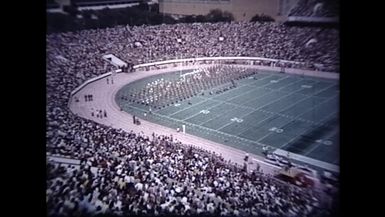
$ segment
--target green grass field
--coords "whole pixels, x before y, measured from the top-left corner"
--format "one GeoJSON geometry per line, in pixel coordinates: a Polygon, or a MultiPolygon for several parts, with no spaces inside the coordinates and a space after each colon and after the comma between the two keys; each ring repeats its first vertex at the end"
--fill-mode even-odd
{"type": "Polygon", "coordinates": [[[186,124],[186,133],[191,134],[252,153],[260,154],[262,150],[261,144],[285,150],[339,166],[339,87],[338,80],[331,80],[312,77],[273,73],[260,73],[255,76],[257,80],[251,77],[237,81],[237,87],[221,94],[208,95],[210,90],[205,91],[204,96],[200,95],[189,99],[178,104],[174,104],[159,110],[153,110],[150,115],[148,106],[121,100],[120,96],[126,95],[131,91],[159,78],[170,79],[176,78],[187,71],[183,71],[164,75],[158,75],[143,79],[127,85],[118,92],[115,99],[124,110],[141,118],[175,129],[186,124]]]}

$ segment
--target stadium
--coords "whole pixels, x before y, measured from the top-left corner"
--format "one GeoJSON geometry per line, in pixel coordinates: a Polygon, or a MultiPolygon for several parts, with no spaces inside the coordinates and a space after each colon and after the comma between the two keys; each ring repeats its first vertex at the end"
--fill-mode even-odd
{"type": "MultiPolygon", "coordinates": [[[[126,25],[47,34],[47,145],[47,212],[48,216],[273,216],[334,216],[338,205],[339,181],[339,29],[328,26],[289,25],[284,23],[258,22],[200,22],[134,26],[126,25]]],[[[291,13],[312,10],[300,7],[315,7],[299,0],[291,13]]]]}

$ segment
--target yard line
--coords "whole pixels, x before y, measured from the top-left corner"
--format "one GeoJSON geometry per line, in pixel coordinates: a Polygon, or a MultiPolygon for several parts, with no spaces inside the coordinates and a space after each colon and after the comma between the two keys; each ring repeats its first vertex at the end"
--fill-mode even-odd
{"type": "Polygon", "coordinates": [[[208,101],[208,99],[207,99],[203,101],[193,105],[189,106],[188,106],[184,109],[180,110],[168,115],[168,116],[172,117],[171,116],[175,114],[191,108],[198,105],[208,101]]]}
{"type": "Polygon", "coordinates": [[[227,104],[236,106],[237,107],[243,108],[246,109],[255,109],[252,107],[240,105],[233,103],[225,101],[218,100],[214,99],[211,99],[211,100],[227,104]]]}
{"type": "Polygon", "coordinates": [[[329,115],[322,119],[318,122],[320,126],[321,124],[321,126],[326,124],[324,123],[327,122],[328,119],[338,113],[339,112],[335,112],[330,114],[329,115]]]}
{"type": "Polygon", "coordinates": [[[289,92],[289,94],[285,93],[286,94],[282,96],[277,98],[278,99],[276,99],[272,101],[268,102],[268,104],[265,104],[260,106],[256,108],[253,109],[259,109],[263,107],[267,106],[284,98],[285,97],[289,96],[290,95],[294,94],[295,93],[290,94],[289,92]]]}
{"type": "MultiPolygon", "coordinates": [[[[260,86],[256,86],[249,84],[246,85],[251,86],[255,88],[255,87],[269,90],[281,92],[289,92],[287,91],[281,91],[280,89],[284,88],[293,84],[297,82],[301,81],[301,79],[294,81],[283,86],[277,89],[265,87],[270,84],[270,83],[260,86]]],[[[288,76],[284,78],[290,77],[291,76],[288,76]]],[[[278,79],[281,80],[283,79],[278,79]]]]}
{"type": "MultiPolygon", "coordinates": [[[[233,97],[231,97],[225,101],[229,101],[233,99],[242,95],[244,95],[255,90],[260,88],[264,89],[268,89],[274,91],[274,89],[267,88],[263,87],[266,86],[272,83],[267,83],[267,84],[260,86],[256,86],[249,84],[245,84],[241,86],[248,86],[252,87],[252,89],[243,93],[239,95],[237,95],[233,97]]],[[[281,80],[290,76],[285,76],[287,77],[283,77],[277,80],[281,80]]],[[[266,79],[272,77],[273,75],[270,76],[265,78],[262,79],[266,79]]],[[[258,98],[263,96],[267,94],[267,93],[257,97],[258,98]]]]}
{"type": "MultiPolygon", "coordinates": [[[[308,130],[303,133],[299,135],[295,136],[286,143],[284,144],[280,147],[278,148],[281,149],[282,149],[296,139],[305,134],[312,131],[314,129],[309,129],[311,130],[308,130]]],[[[321,121],[326,119],[332,115],[333,115],[337,112],[333,113],[330,115],[329,115],[320,121],[321,123],[321,121]]],[[[319,126],[321,126],[324,124],[320,124],[318,123],[319,126]]],[[[302,154],[305,155],[307,154],[302,154]]]]}
{"type": "MultiPolygon", "coordinates": [[[[266,118],[257,122],[257,125],[268,119],[272,117],[273,116],[268,115],[266,118]]],[[[250,128],[248,128],[240,133],[235,136],[238,136],[245,132],[251,128],[253,128],[254,127],[250,127],[250,128]]],[[[258,111],[259,110],[256,110],[252,112],[258,111]]]]}
{"type": "MultiPolygon", "coordinates": [[[[229,122],[231,123],[226,124],[221,127],[217,129],[214,130],[220,131],[218,130],[222,129],[227,126],[235,122],[231,121],[229,122]]],[[[242,118],[254,112],[254,110],[250,111],[252,112],[247,113],[244,115],[240,116],[240,118],[242,118]]]]}
{"type": "MultiPolygon", "coordinates": [[[[238,95],[228,98],[226,101],[231,101],[233,99],[238,97],[249,93],[257,89],[249,89],[251,90],[242,93],[238,95]]],[[[258,98],[264,95],[266,94],[264,94],[258,97],[258,98]]]]}
{"type": "MultiPolygon", "coordinates": [[[[206,99],[206,98],[199,96],[195,96],[198,98],[202,99],[203,101],[196,103],[198,104],[205,101],[206,99]]],[[[169,106],[167,106],[158,110],[156,110],[157,112],[161,111],[165,109],[168,109],[169,106]]],[[[190,106],[186,106],[188,107],[192,107],[194,105],[190,106]]]]}
{"type": "Polygon", "coordinates": [[[260,111],[261,112],[270,114],[275,115],[282,116],[280,117],[285,117],[291,119],[297,119],[293,117],[288,115],[278,113],[269,111],[262,109],[256,109],[256,111],[260,111]]]}
{"type": "MultiPolygon", "coordinates": [[[[335,97],[331,97],[322,102],[315,107],[314,107],[310,110],[309,110],[302,114],[305,114],[311,111],[312,110],[313,110],[317,107],[319,107],[324,104],[330,101],[335,99],[335,98],[339,96],[333,96],[335,97]]],[[[317,125],[324,125],[321,123],[325,118],[321,119],[320,121],[316,122],[313,122],[317,125]]],[[[306,119],[300,118],[296,118],[299,120],[304,120],[306,119]]],[[[327,116],[325,117],[329,117],[331,116],[330,114],[327,116]]],[[[338,112],[333,112],[335,113],[331,113],[334,114],[338,112]]],[[[309,121],[312,122],[314,121],[309,121]]]]}
{"type": "MultiPolygon", "coordinates": [[[[256,141],[259,142],[263,140],[265,138],[277,132],[272,132],[274,131],[270,132],[261,138],[256,141]]],[[[291,121],[284,125],[278,128],[281,128],[289,124],[295,120],[291,120],[291,121]]],[[[273,146],[273,147],[277,148],[274,146],[273,146]]]]}
{"type": "Polygon", "coordinates": [[[313,147],[304,153],[303,155],[306,156],[313,151],[319,147],[320,147],[324,144],[316,143],[318,144],[314,145],[314,147],[313,147]]]}
{"type": "MultiPolygon", "coordinates": [[[[193,115],[186,117],[188,118],[183,119],[183,121],[187,121],[186,120],[200,114],[200,110],[198,113],[194,113],[193,115]]],[[[209,109],[213,108],[214,107],[221,105],[219,104],[220,105],[216,104],[215,105],[208,107],[209,108],[205,109],[211,111],[209,109]]],[[[214,101],[212,99],[207,99],[207,101],[211,100],[214,101]]],[[[183,111],[182,109],[181,111],[183,111]]]]}
{"type": "Polygon", "coordinates": [[[314,96],[307,96],[302,100],[297,102],[288,106],[289,107],[286,107],[283,109],[277,112],[282,112],[293,107],[298,104],[314,96]]]}
{"type": "MultiPolygon", "coordinates": [[[[268,89],[276,92],[280,92],[280,91],[275,89],[265,88],[263,87],[269,84],[271,83],[267,83],[267,84],[260,86],[256,86],[249,84],[244,84],[239,87],[249,86],[253,88],[250,90],[230,98],[229,97],[230,101],[232,99],[240,96],[255,90],[259,88],[268,89]]],[[[217,101],[222,102],[234,105],[240,107],[242,107],[248,109],[255,109],[255,108],[247,106],[240,105],[233,103],[229,102],[228,100],[224,101],[219,100],[215,99],[212,99],[216,96],[214,95],[208,98],[215,101],[217,101]]],[[[264,79],[268,79],[275,75],[270,75],[270,76],[263,78],[264,79]]],[[[262,97],[269,93],[266,93],[256,98],[255,99],[262,97]]],[[[281,79],[289,77],[291,76],[286,76],[279,79],[277,80],[283,80],[281,79]]],[[[288,86],[293,83],[297,82],[296,80],[295,82],[289,83],[289,84],[284,86],[284,87],[288,86]]],[[[287,96],[286,94],[285,96],[287,96]]]]}
{"type": "MultiPolygon", "coordinates": [[[[256,86],[249,84],[240,84],[238,87],[238,88],[243,87],[249,86],[253,88],[252,89],[245,92],[242,92],[238,95],[236,95],[225,100],[227,100],[232,99],[245,94],[255,90],[257,88],[261,88],[266,85],[270,83],[268,83],[264,85],[259,87],[257,86],[256,86]]],[[[262,80],[267,79],[273,76],[274,75],[270,75],[266,77],[261,79],[262,80]]],[[[208,97],[211,99],[215,97],[216,97],[216,95],[212,95],[214,96],[208,97]]],[[[244,80],[248,78],[243,78],[245,79],[241,79],[244,80]]],[[[260,81],[259,79],[258,81],[260,81]]]]}
{"type": "MultiPolygon", "coordinates": [[[[301,94],[307,96],[307,98],[305,98],[305,99],[298,102],[288,107],[287,108],[280,111],[278,112],[281,112],[295,106],[296,105],[301,102],[311,97],[318,97],[316,96],[315,95],[315,94],[323,91],[329,88],[335,84],[330,84],[330,85],[320,90],[312,95],[308,96],[304,94],[301,94]]],[[[302,90],[301,88],[300,90],[293,92],[296,93],[302,90]]],[[[309,108],[308,112],[310,110],[309,108]]],[[[329,82],[324,82],[327,83],[329,82]]],[[[319,81],[318,83],[320,83],[319,81]]]]}
{"type": "MultiPolygon", "coordinates": [[[[325,90],[326,90],[331,87],[335,85],[335,84],[327,82],[322,82],[325,83],[329,83],[329,85],[324,88],[317,91],[318,92],[313,92],[313,97],[316,93],[317,94],[325,90]]],[[[302,89],[300,89],[295,92],[303,91],[302,90],[302,89]]],[[[321,81],[320,81],[316,83],[321,83],[321,81]]]]}
{"type": "MultiPolygon", "coordinates": [[[[315,150],[316,150],[316,148],[320,147],[324,144],[320,143],[317,143],[317,145],[304,153],[303,155],[305,155],[305,156],[309,154],[315,150]]],[[[338,133],[338,132],[339,131],[335,130],[330,133],[327,134],[329,135],[324,137],[327,138],[324,140],[330,139],[328,138],[332,137],[338,133]]]]}
{"type": "MultiPolygon", "coordinates": [[[[308,120],[302,118],[298,118],[298,116],[293,116],[282,114],[278,112],[273,112],[262,109],[260,107],[256,110],[260,111],[276,115],[292,119],[298,120],[309,123],[316,125],[324,125],[320,123],[322,120],[318,122],[316,122],[308,120]]],[[[327,102],[335,98],[336,96],[327,99],[316,106],[318,107],[327,102]]],[[[313,108],[308,110],[303,113],[304,114],[308,112],[309,112],[315,108],[314,106],[313,108]]],[[[272,103],[267,104],[268,105],[272,103]]],[[[298,102],[299,103],[302,101],[298,102]]]]}
{"type": "MultiPolygon", "coordinates": [[[[252,91],[255,89],[252,89],[245,92],[242,92],[232,97],[227,98],[226,100],[234,98],[240,95],[244,95],[242,94],[247,93],[252,91]]],[[[217,99],[213,99],[219,95],[212,95],[208,98],[214,100],[219,100],[217,99]]],[[[236,88],[239,88],[245,87],[248,85],[241,85],[236,88]]],[[[234,91],[238,89],[233,89],[234,91]]],[[[227,101],[222,101],[225,102],[227,101]]],[[[228,91],[227,93],[229,93],[228,91]]]]}
{"type": "MultiPolygon", "coordinates": [[[[275,90],[278,91],[283,91],[281,89],[285,88],[292,85],[303,81],[305,79],[300,78],[299,79],[288,84],[277,89],[275,90]]],[[[288,92],[288,91],[284,91],[284,92],[288,92]]],[[[290,91],[290,92],[294,92],[292,91],[290,91]]]]}
{"type": "Polygon", "coordinates": [[[217,118],[217,116],[213,116],[215,117],[208,119],[208,120],[201,123],[200,125],[202,126],[206,123],[214,119],[215,118],[217,118]]]}
{"type": "MultiPolygon", "coordinates": [[[[285,98],[286,97],[288,97],[292,95],[297,94],[298,96],[298,93],[290,93],[292,94],[285,95],[269,103],[259,107],[256,109],[268,106],[276,102],[285,98]]],[[[305,96],[306,97],[308,96],[301,94],[299,94],[305,96]]]]}
{"type": "MultiPolygon", "coordinates": [[[[205,132],[209,131],[212,132],[221,134],[225,135],[229,137],[234,137],[238,139],[253,143],[260,146],[266,145],[255,141],[254,141],[243,138],[230,134],[214,130],[210,128],[209,128],[199,125],[194,124],[180,120],[175,119],[164,115],[158,114],[154,114],[157,116],[165,118],[166,120],[169,119],[170,119],[177,123],[182,123],[186,125],[187,126],[192,126],[206,130],[205,132]]],[[[142,111],[146,111],[144,110],[139,108],[133,107],[133,108],[142,111]]]]}
{"type": "MultiPolygon", "coordinates": [[[[259,88],[265,86],[272,83],[269,82],[261,86],[256,86],[255,83],[263,80],[267,80],[272,78],[272,77],[276,75],[277,74],[272,74],[263,78],[259,79],[256,80],[251,83],[243,84],[246,86],[250,86],[255,88],[255,87],[259,88]]],[[[283,76],[285,77],[281,77],[277,80],[282,80],[283,78],[290,77],[288,76],[283,76]]]]}

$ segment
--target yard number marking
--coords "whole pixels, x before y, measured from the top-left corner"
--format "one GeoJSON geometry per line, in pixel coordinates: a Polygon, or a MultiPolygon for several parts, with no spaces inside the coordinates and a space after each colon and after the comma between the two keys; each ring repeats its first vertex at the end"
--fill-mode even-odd
{"type": "Polygon", "coordinates": [[[333,143],[333,142],[329,140],[324,140],[320,139],[315,141],[318,143],[320,143],[326,145],[332,145],[333,143]]]}
{"type": "Polygon", "coordinates": [[[280,128],[274,127],[273,127],[269,129],[269,131],[278,133],[282,133],[284,130],[280,128]]]}
{"type": "Polygon", "coordinates": [[[244,122],[242,121],[244,120],[239,118],[235,117],[231,119],[231,121],[239,123],[244,122]]]}

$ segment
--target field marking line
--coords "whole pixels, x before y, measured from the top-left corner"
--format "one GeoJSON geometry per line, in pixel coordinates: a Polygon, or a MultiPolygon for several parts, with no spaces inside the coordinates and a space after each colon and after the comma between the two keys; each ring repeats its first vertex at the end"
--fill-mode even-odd
{"type": "MultiPolygon", "coordinates": [[[[331,89],[335,87],[335,86],[339,86],[338,84],[334,84],[328,87],[328,88],[317,93],[318,94],[323,93],[327,91],[330,91],[328,92],[332,91],[339,92],[339,88],[338,90],[329,90],[331,89]]],[[[335,93],[337,94],[334,94],[330,96],[318,96],[316,97],[330,98],[334,97],[340,93],[335,93]]]]}
{"type": "MultiPolygon", "coordinates": [[[[217,129],[214,130],[220,131],[220,129],[222,129],[227,126],[231,125],[231,124],[235,122],[230,120],[230,123],[224,125],[217,129]]],[[[251,111],[239,117],[239,118],[243,119],[242,118],[254,112],[254,110],[251,111]]],[[[236,134],[235,136],[237,136],[236,134]]]]}
{"type": "Polygon", "coordinates": [[[283,96],[279,97],[274,100],[267,102],[267,104],[262,105],[258,106],[255,108],[253,109],[262,109],[262,108],[278,101],[290,95],[292,95],[295,93],[285,93],[283,96]]]}
{"type": "MultiPolygon", "coordinates": [[[[278,79],[274,81],[277,81],[272,83],[270,79],[270,82],[268,84],[260,86],[258,87],[261,88],[273,90],[277,90],[277,89],[269,87],[266,86],[277,84],[281,84],[279,83],[282,82],[282,81],[291,77],[290,75],[286,75],[286,76],[281,77],[278,79]]],[[[285,85],[279,88],[281,88],[289,85],[293,83],[293,82],[291,82],[287,84],[283,84],[285,85]]],[[[293,76],[292,78],[294,78],[293,76]]],[[[295,79],[297,79],[296,77],[295,79]]],[[[297,81],[293,81],[295,82],[297,81]]]]}
{"type": "MultiPolygon", "coordinates": [[[[257,140],[259,142],[271,135],[277,132],[272,131],[268,133],[264,136],[257,140]]],[[[277,128],[281,128],[285,126],[294,121],[295,120],[290,120],[289,122],[279,125],[281,126],[276,126],[277,128]]],[[[272,146],[276,148],[278,147],[272,146]]]]}
{"type": "MultiPolygon", "coordinates": [[[[271,106],[273,104],[282,100],[286,100],[286,101],[288,100],[289,102],[293,101],[293,100],[288,97],[291,97],[295,95],[293,94],[298,95],[303,95],[303,97],[308,97],[308,96],[301,94],[294,93],[287,95],[274,102],[267,104],[264,106],[259,108],[262,110],[267,110],[263,108],[266,108],[264,107],[271,106]],[[286,98],[288,99],[285,99],[286,98]]],[[[302,98],[300,99],[298,100],[300,101],[296,101],[294,104],[295,104],[301,101],[303,101],[303,98],[302,98]]],[[[282,109],[280,110],[276,113],[280,113],[283,110],[285,109],[282,109]]],[[[293,104],[289,103],[291,107],[292,104],[293,106],[293,104]]],[[[288,104],[287,102],[286,104],[285,102],[285,106],[288,104]]],[[[285,108],[287,107],[283,107],[285,108]]]]}
{"type": "MultiPolygon", "coordinates": [[[[307,98],[296,103],[291,106],[290,106],[285,109],[279,111],[278,113],[282,112],[293,107],[301,102],[302,102],[307,99],[311,97],[313,97],[322,98],[325,102],[326,98],[322,97],[319,97],[315,96],[315,92],[313,95],[309,95],[303,94],[301,94],[307,97],[307,98]]],[[[321,89],[317,92],[316,93],[322,92],[322,91],[326,90],[332,86],[334,85],[332,84],[328,85],[330,86],[326,86],[326,87],[321,89]]],[[[299,91],[295,91],[294,93],[300,94],[302,93],[296,93],[303,90],[297,90],[299,91]]],[[[321,81],[320,81],[317,83],[321,83],[321,81]]],[[[317,106],[322,103],[322,102],[317,105],[317,106]]],[[[305,113],[310,110],[310,109],[305,112],[305,113]]],[[[329,82],[325,82],[323,83],[327,83],[329,82]]]]}
{"type": "MultiPolygon", "coordinates": [[[[274,116],[275,115],[269,114],[268,113],[267,117],[257,122],[257,126],[254,126],[250,127],[238,134],[235,136],[238,136],[249,130],[249,129],[257,127],[260,128],[260,126],[258,126],[259,124],[265,121],[274,116]]],[[[257,111],[259,110],[256,110],[253,112],[257,111]]]]}
{"type": "MultiPolygon", "coordinates": [[[[311,145],[312,144],[317,143],[316,145],[301,155],[306,156],[307,156],[312,152],[316,150],[317,148],[322,147],[323,144],[320,144],[316,142],[318,140],[312,141],[311,145]]],[[[327,140],[333,136],[338,134],[337,133],[336,131],[332,131],[334,132],[330,132],[324,137],[326,138],[321,140],[327,140]]],[[[292,141],[298,137],[302,135],[300,135],[294,138],[286,144],[279,149],[283,149],[283,147],[287,145],[292,141]]]]}
{"type": "MultiPolygon", "coordinates": [[[[334,84],[331,84],[327,85],[327,86],[323,88],[318,90],[318,91],[313,92],[312,95],[309,96],[315,96],[315,94],[317,94],[328,89],[333,86],[334,86],[334,84]]],[[[312,90],[316,89],[314,87],[314,85],[315,85],[319,83],[326,83],[328,82],[324,82],[318,81],[319,82],[315,82],[317,83],[313,85],[312,90]]],[[[299,92],[303,90],[305,90],[303,88],[297,91],[295,92],[299,92]]],[[[306,95],[310,95],[308,94],[303,94],[306,95]]]]}
{"type": "MultiPolygon", "coordinates": [[[[167,115],[165,116],[170,116],[170,117],[178,113],[194,107],[195,106],[197,106],[203,103],[208,101],[208,99],[205,100],[200,102],[196,104],[189,106],[187,106],[187,107],[183,109],[167,115]]],[[[166,106],[165,108],[167,108],[166,106]]]]}
{"type": "MultiPolygon", "coordinates": [[[[302,78],[297,78],[299,79],[295,81],[290,83],[290,84],[284,86],[277,89],[278,91],[282,91],[287,92],[294,93],[298,91],[303,89],[303,87],[302,89],[300,85],[302,84],[297,84],[298,83],[304,82],[305,81],[306,83],[306,80],[302,78]],[[283,90],[281,90],[290,86],[294,85],[293,86],[295,85],[297,88],[297,85],[298,85],[299,89],[287,91],[283,90]]],[[[314,81],[313,83],[315,83],[314,81]]]]}
{"type": "Polygon", "coordinates": [[[223,101],[215,99],[211,99],[211,100],[219,102],[222,104],[222,103],[225,104],[231,105],[234,106],[245,109],[254,109],[254,108],[246,106],[239,105],[234,103],[223,101]]]}
{"type": "MultiPolygon", "coordinates": [[[[311,109],[307,111],[301,115],[299,116],[301,116],[305,115],[314,110],[318,107],[318,108],[331,101],[335,99],[338,96],[333,96],[335,97],[331,97],[325,100],[317,105],[311,109]]],[[[313,122],[317,125],[324,125],[321,123],[326,117],[330,117],[331,116],[329,113],[329,115],[323,118],[319,121],[318,122],[307,120],[308,121],[313,122]]],[[[299,120],[305,120],[307,119],[301,118],[296,118],[299,120]]],[[[335,112],[331,114],[335,114],[338,112],[335,112]]]]}
{"type": "MultiPolygon", "coordinates": [[[[314,130],[315,129],[310,129],[306,130],[302,133],[296,136],[295,136],[286,143],[284,144],[280,147],[278,148],[281,149],[283,150],[283,148],[290,144],[290,143],[300,137],[308,132],[310,132],[314,130]]],[[[304,156],[308,155],[307,154],[306,152],[305,154],[301,154],[304,156]]],[[[325,118],[330,117],[330,115],[328,116],[325,118]]],[[[317,142],[315,141],[317,140],[313,141],[313,142],[317,142]]],[[[334,112],[332,115],[335,114],[334,112]]],[[[320,126],[322,126],[321,124],[320,126]]],[[[311,144],[313,144],[312,142],[311,144]]],[[[317,145],[316,147],[318,147],[317,145]]]]}
{"type": "MultiPolygon", "coordinates": [[[[198,113],[194,113],[186,118],[182,120],[185,121],[186,121],[186,120],[194,117],[200,114],[201,114],[200,110],[198,113]]],[[[211,114],[211,112],[210,109],[220,105],[221,104],[217,104],[213,105],[203,110],[207,110],[210,111],[211,114]]],[[[211,101],[209,100],[213,101],[214,100],[208,99],[206,100],[211,101]]],[[[210,119],[212,119],[216,117],[218,115],[214,115],[216,116],[210,119]]]]}
{"type": "MultiPolygon", "coordinates": [[[[258,142],[242,138],[238,137],[234,135],[222,132],[219,132],[210,128],[205,127],[200,125],[194,124],[180,120],[179,120],[169,117],[162,115],[157,114],[157,116],[165,118],[167,121],[167,119],[171,119],[173,121],[177,123],[175,124],[182,123],[186,125],[186,126],[190,126],[189,125],[194,127],[201,128],[205,130],[205,132],[214,132],[214,133],[226,135],[226,136],[236,138],[238,139],[247,141],[255,144],[261,146],[265,145],[258,142]]],[[[143,111],[143,109],[137,108],[135,109],[142,111],[143,111]]]]}

